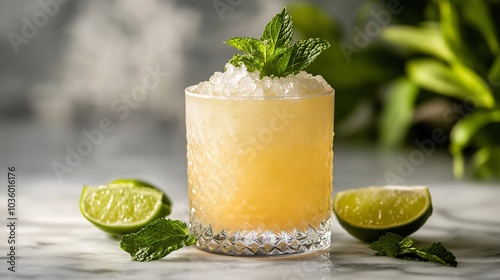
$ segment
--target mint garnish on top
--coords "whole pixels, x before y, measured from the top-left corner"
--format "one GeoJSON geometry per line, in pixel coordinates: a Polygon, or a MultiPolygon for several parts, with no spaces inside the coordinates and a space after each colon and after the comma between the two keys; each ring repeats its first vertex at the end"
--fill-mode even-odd
{"type": "Polygon", "coordinates": [[[282,12],[273,17],[271,21],[266,26],[260,40],[254,38],[242,37],[233,38],[224,43],[234,47],[245,54],[236,54],[229,62],[236,66],[245,65],[248,71],[252,72],[256,71],[260,71],[260,77],[284,77],[290,74],[295,74],[304,69],[323,51],[329,48],[330,44],[325,40],[318,38],[312,38],[298,41],[293,46],[293,25],[292,18],[285,7],[282,12]]]}

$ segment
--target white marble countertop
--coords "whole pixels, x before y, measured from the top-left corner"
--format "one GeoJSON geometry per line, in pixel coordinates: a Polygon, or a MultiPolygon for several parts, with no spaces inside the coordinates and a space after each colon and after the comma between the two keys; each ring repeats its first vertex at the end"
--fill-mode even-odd
{"type": "MultiPolygon", "coordinates": [[[[81,167],[62,182],[58,182],[46,164],[59,157],[45,156],[52,151],[13,151],[15,139],[33,136],[28,132],[13,128],[2,144],[2,164],[0,172],[5,174],[7,164],[16,164],[19,170],[18,192],[17,255],[15,274],[7,270],[7,229],[4,224],[0,229],[0,279],[288,279],[500,279],[500,189],[497,182],[484,184],[468,181],[456,182],[451,177],[449,156],[437,154],[428,158],[426,164],[416,168],[415,173],[406,178],[405,184],[428,184],[433,199],[434,213],[422,228],[411,236],[418,244],[427,245],[438,240],[457,256],[458,268],[449,267],[429,262],[413,262],[377,256],[363,243],[348,235],[335,220],[333,224],[332,245],[329,249],[315,254],[289,257],[261,258],[228,257],[206,253],[192,248],[184,248],[159,261],[144,263],[131,261],[129,255],[119,248],[119,241],[107,236],[84,219],[79,212],[78,204],[81,188],[84,183],[90,184],[120,176],[115,170],[131,165],[135,168],[146,163],[148,167],[138,172],[128,170],[124,175],[139,177],[161,182],[161,188],[171,195],[175,204],[172,218],[187,221],[187,199],[183,157],[182,153],[151,149],[127,154],[118,149],[89,157],[81,167]],[[133,156],[136,160],[132,163],[126,163],[127,158],[133,156]],[[29,162],[30,157],[37,163],[29,162]]],[[[335,192],[342,189],[384,183],[383,171],[391,168],[387,162],[393,155],[381,156],[375,152],[339,144],[335,148],[335,192]]],[[[2,186],[0,193],[0,222],[6,223],[6,189],[2,186]]],[[[153,147],[166,141],[162,131],[157,133],[155,127],[149,135],[153,147]]],[[[116,142],[112,138],[100,147],[101,151],[116,146],[116,142]]],[[[123,133],[117,132],[113,137],[124,138],[123,133]]],[[[43,146],[44,136],[36,140],[43,146]]],[[[53,150],[60,150],[60,142],[53,150]]]]}

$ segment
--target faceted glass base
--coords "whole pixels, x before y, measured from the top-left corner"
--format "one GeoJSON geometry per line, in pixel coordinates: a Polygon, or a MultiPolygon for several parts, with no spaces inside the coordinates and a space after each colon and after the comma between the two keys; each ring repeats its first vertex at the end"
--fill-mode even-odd
{"type": "Polygon", "coordinates": [[[294,230],[290,232],[285,231],[277,232],[266,231],[262,232],[253,231],[237,232],[230,235],[224,230],[217,232],[213,232],[211,226],[203,226],[196,218],[191,217],[190,231],[196,236],[197,240],[195,247],[204,251],[221,254],[239,256],[272,256],[288,254],[299,254],[315,252],[326,248],[330,245],[331,241],[330,237],[331,233],[331,228],[330,219],[323,221],[317,229],[310,226],[304,231],[294,230]]]}

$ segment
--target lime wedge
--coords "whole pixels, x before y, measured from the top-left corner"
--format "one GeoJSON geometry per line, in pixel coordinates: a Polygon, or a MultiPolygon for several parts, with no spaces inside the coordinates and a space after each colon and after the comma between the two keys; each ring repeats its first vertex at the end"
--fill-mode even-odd
{"type": "Polygon", "coordinates": [[[378,187],[374,187],[360,188],[338,192],[334,198],[334,212],[341,226],[349,233],[353,236],[363,241],[370,242],[374,241],[388,232],[396,233],[402,236],[407,236],[413,233],[423,225],[432,213],[432,205],[430,193],[426,186],[390,186],[378,187]]]}
{"type": "Polygon", "coordinates": [[[170,213],[170,205],[164,203],[164,194],[156,188],[142,186],[125,183],[116,183],[112,184],[92,187],[84,186],[80,199],[80,211],[85,218],[102,230],[112,234],[124,234],[138,231],[150,222],[158,218],[164,217],[170,213]]]}

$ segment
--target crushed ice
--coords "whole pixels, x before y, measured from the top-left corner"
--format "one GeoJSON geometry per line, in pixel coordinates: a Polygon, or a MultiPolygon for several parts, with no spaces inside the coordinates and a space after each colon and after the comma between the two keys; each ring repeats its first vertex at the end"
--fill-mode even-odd
{"type": "Polygon", "coordinates": [[[260,79],[258,71],[254,72],[248,72],[245,66],[236,67],[229,63],[225,65],[225,72],[216,72],[206,81],[202,82],[191,88],[193,93],[214,96],[246,96],[250,97],[279,96],[297,96],[323,93],[332,89],[330,85],[320,75],[314,76],[304,71],[302,71],[295,75],[289,75],[285,77],[265,77],[260,79]]]}

